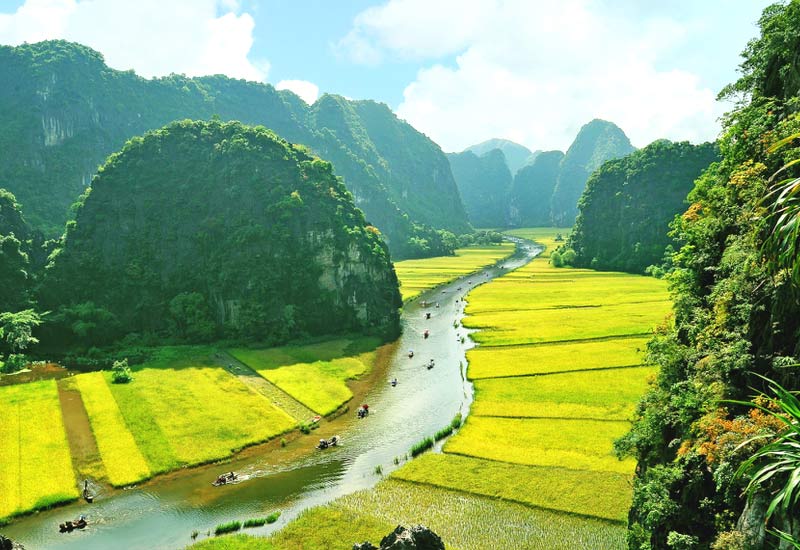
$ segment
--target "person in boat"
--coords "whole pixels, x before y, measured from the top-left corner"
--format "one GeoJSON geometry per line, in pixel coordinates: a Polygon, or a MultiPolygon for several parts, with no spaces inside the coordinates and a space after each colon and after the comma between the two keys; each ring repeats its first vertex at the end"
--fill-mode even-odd
{"type": "Polygon", "coordinates": [[[413,358],[414,354],[414,351],[413,350],[409,350],[408,355],[409,358],[413,358]]]}
{"type": "Polygon", "coordinates": [[[391,387],[395,387],[397,384],[397,379],[395,378],[394,377],[390,383],[393,386],[391,387]]]}
{"type": "Polygon", "coordinates": [[[429,331],[427,328],[424,332],[424,338],[426,338],[426,340],[429,336],[429,331]]]}
{"type": "Polygon", "coordinates": [[[318,448],[323,449],[327,448],[328,447],[328,443],[327,440],[323,439],[320,439],[319,443],[318,448]]]}
{"type": "Polygon", "coordinates": [[[435,366],[435,362],[433,358],[431,358],[429,363],[428,366],[429,369],[433,368],[435,366]]]}
{"type": "Polygon", "coordinates": [[[428,312],[426,314],[426,319],[431,319],[431,314],[432,313],[428,312]]]}

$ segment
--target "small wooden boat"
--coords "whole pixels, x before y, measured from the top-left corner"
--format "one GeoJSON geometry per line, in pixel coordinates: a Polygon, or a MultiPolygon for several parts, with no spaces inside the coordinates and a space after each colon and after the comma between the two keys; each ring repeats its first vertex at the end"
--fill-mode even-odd
{"type": "Polygon", "coordinates": [[[340,436],[334,434],[329,440],[321,439],[319,443],[316,447],[317,449],[322,450],[332,447],[337,446],[341,441],[340,436]]]}
{"type": "Polygon", "coordinates": [[[76,529],[84,529],[88,524],[85,516],[81,515],[77,520],[69,521],[59,524],[59,532],[64,533],[70,532],[76,529]]]}
{"type": "Polygon", "coordinates": [[[234,472],[230,472],[225,474],[220,475],[212,484],[214,486],[220,486],[229,484],[234,483],[239,480],[239,476],[234,472]]]}
{"type": "Polygon", "coordinates": [[[322,417],[319,415],[315,415],[309,422],[309,424],[314,424],[319,423],[322,417]]]}

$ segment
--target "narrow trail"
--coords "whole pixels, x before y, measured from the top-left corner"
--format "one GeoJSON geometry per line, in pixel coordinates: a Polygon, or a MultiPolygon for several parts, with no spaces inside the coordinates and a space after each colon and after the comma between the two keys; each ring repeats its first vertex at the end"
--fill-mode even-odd
{"type": "Polygon", "coordinates": [[[90,479],[95,480],[105,477],[105,470],[90,423],[88,415],[80,393],[76,387],[73,380],[69,378],[62,378],[57,383],[58,393],[68,442],[75,471],[78,479],[90,479]]]}
{"type": "Polygon", "coordinates": [[[262,377],[250,367],[227,352],[221,352],[222,358],[220,364],[229,372],[235,376],[243,383],[266,398],[276,406],[284,411],[299,422],[305,422],[314,417],[316,413],[269,381],[262,377]]]}

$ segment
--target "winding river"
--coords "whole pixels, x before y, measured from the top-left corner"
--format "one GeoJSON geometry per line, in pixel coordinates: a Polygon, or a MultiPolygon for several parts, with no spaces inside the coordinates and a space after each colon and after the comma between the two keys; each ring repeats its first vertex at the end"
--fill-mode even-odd
{"type": "MultiPolygon", "coordinates": [[[[410,446],[448,424],[457,412],[466,415],[472,400],[472,386],[465,378],[465,352],[473,345],[460,321],[463,316],[463,297],[471,288],[528,263],[540,250],[530,242],[515,239],[518,251],[500,267],[492,267],[427,292],[404,306],[402,316],[403,332],[382,372],[384,376],[367,391],[364,401],[370,404],[370,416],[359,421],[352,410],[335,428],[342,437],[342,446],[322,452],[304,453],[291,460],[276,461],[274,448],[245,451],[225,465],[211,465],[172,473],[128,490],[99,495],[94,504],[77,503],[25,517],[2,529],[3,534],[24,544],[27,549],[176,549],[191,544],[193,531],[201,541],[219,523],[263,516],[278,509],[283,513],[277,523],[245,532],[262,536],[286,524],[304,509],[374,485],[382,478],[374,470],[380,465],[385,475],[399,466],[394,464],[395,456],[403,460],[410,446]],[[86,530],[60,535],[56,525],[84,513],[91,524],[86,530]],[[220,472],[234,470],[246,479],[238,484],[214,488],[210,483],[220,472]],[[433,357],[437,365],[430,371],[423,365],[433,357]],[[387,381],[397,377],[398,385],[392,388],[387,381]],[[408,349],[416,351],[413,360],[407,357],[408,349]],[[431,332],[427,340],[421,336],[426,328],[431,332]],[[423,309],[422,300],[434,304],[423,309]],[[425,320],[425,312],[431,312],[431,320],[425,320]]],[[[326,434],[324,423],[318,432],[292,440],[288,447],[311,447],[326,434]]]]}

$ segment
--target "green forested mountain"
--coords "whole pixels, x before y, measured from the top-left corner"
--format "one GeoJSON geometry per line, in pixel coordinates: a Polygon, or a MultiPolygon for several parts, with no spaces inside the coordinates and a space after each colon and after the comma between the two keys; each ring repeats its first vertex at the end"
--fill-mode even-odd
{"type": "Polygon", "coordinates": [[[507,226],[507,207],[512,179],[504,154],[500,149],[495,148],[479,156],[469,150],[462,153],[451,153],[447,155],[453,175],[455,179],[470,221],[476,227],[494,228],[507,226]]]}
{"type": "Polygon", "coordinates": [[[564,155],[561,151],[549,151],[539,153],[535,158],[532,163],[521,168],[515,175],[510,193],[509,220],[512,225],[520,227],[537,227],[551,225],[550,204],[564,155]]]}
{"type": "Polygon", "coordinates": [[[12,47],[0,46],[0,81],[13,84],[0,86],[0,184],[16,194],[31,225],[50,235],[60,234],[70,206],[88,185],[98,165],[129,138],[183,118],[207,119],[216,114],[223,119],[266,125],[291,142],[302,143],[333,163],[369,220],[382,230],[396,257],[447,252],[437,228],[459,233],[468,230],[468,223],[444,155],[429,139],[395,117],[387,107],[367,101],[353,102],[334,96],[324,96],[312,107],[290,92],[277,92],[272,86],[219,76],[188,78],[177,75],[149,80],[107,67],[101,54],[78,44],[61,41],[51,41],[12,47]]]}
{"type": "Polygon", "coordinates": [[[650,265],[661,264],[667,244],[674,243],[667,235],[670,221],[686,209],[686,197],[693,186],[694,181],[718,156],[714,145],[709,143],[695,146],[687,142],[673,143],[666,140],[660,140],[623,158],[606,162],[591,175],[579,203],[580,212],[567,246],[576,252],[575,266],[607,270],[616,270],[641,273],[650,265]]]}
{"type": "Polygon", "coordinates": [[[590,174],[608,160],[625,156],[635,150],[624,132],[616,125],[607,121],[595,119],[582,127],[573,143],[567,151],[562,161],[556,185],[551,200],[551,223],[558,227],[567,227],[573,224],[578,212],[577,205],[590,174]]]}
{"type": "MultiPolygon", "coordinates": [[[[759,390],[773,396],[761,374],[796,392],[800,386],[800,263],[797,238],[798,206],[793,194],[800,185],[800,165],[793,164],[771,180],[774,174],[800,157],[800,70],[796,61],[800,45],[800,1],[768,7],[760,20],[761,36],[749,43],[743,55],[742,77],[723,91],[723,97],[738,98],[737,107],[725,117],[720,142],[721,159],[702,174],[689,196],[690,205],[672,226],[681,248],[673,257],[675,270],[669,277],[675,304],[674,321],[662,328],[648,346],[650,360],[661,368],[656,381],[640,405],[633,431],[617,444],[619,450],[639,459],[629,529],[629,549],[748,549],[777,547],[775,535],[765,535],[765,528],[791,533],[800,541],[797,433],[791,436],[792,417],[787,414],[782,422],[768,413],[776,403],[761,399],[762,410],[728,401],[749,401],[759,390]],[[784,452],[747,464],[747,458],[782,431],[790,436],[783,443],[784,452]],[[771,464],[779,466],[771,475],[754,483],[747,494],[742,493],[758,468],[771,464]],[[768,508],[773,498],[779,498],[771,516],[768,508]]],[[[797,548],[785,541],[779,548],[797,548]]]]}
{"type": "Polygon", "coordinates": [[[129,333],[155,333],[190,341],[203,341],[224,335],[276,343],[300,335],[359,330],[384,334],[396,333],[400,300],[397,282],[387,250],[376,229],[368,225],[329,163],[310,156],[302,146],[288,144],[267,129],[234,123],[182,121],[130,140],[119,153],[111,155],[78,205],[75,220],[68,223],[61,247],[52,254],[39,300],[41,307],[53,310],[47,344],[65,343],[97,346],[129,333]]]}
{"type": "Polygon", "coordinates": [[[471,152],[480,157],[493,150],[498,149],[503,152],[508,168],[513,176],[519,169],[532,160],[532,156],[539,154],[530,151],[527,147],[505,139],[494,138],[466,148],[462,153],[471,152]]]}
{"type": "Polygon", "coordinates": [[[0,189],[0,313],[24,309],[28,302],[28,295],[31,283],[30,266],[30,231],[22,216],[14,195],[4,189],[0,189]]]}

